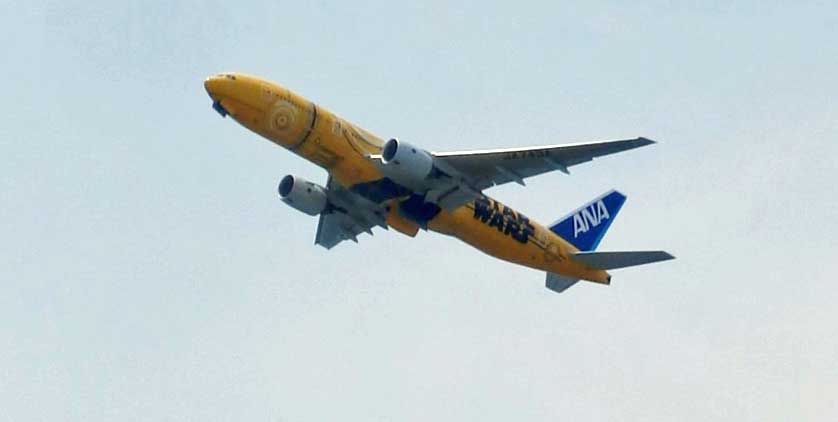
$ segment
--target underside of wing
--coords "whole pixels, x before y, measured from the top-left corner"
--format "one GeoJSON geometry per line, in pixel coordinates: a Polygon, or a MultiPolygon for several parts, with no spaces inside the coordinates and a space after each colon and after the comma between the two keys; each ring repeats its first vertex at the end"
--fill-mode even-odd
{"type": "Polygon", "coordinates": [[[315,240],[315,243],[329,249],[345,240],[351,240],[357,243],[357,237],[364,232],[373,235],[372,228],[377,226],[388,229],[380,204],[375,204],[344,188],[330,177],[326,188],[330,203],[334,204],[329,210],[320,214],[315,240]]]}
{"type": "Polygon", "coordinates": [[[492,186],[513,182],[523,185],[526,178],[556,170],[569,174],[569,167],[592,160],[597,157],[608,155],[652,144],[655,142],[643,137],[630,139],[599,141],[595,142],[515,148],[433,153],[435,159],[454,169],[466,178],[474,189],[481,190],[492,186]]]}
{"type": "Polygon", "coordinates": [[[315,243],[324,247],[330,249],[345,240],[351,240],[357,243],[357,237],[363,233],[368,233],[372,235],[372,230],[373,225],[368,224],[360,224],[356,221],[346,214],[338,212],[324,213],[320,215],[315,239],[315,243]]]}

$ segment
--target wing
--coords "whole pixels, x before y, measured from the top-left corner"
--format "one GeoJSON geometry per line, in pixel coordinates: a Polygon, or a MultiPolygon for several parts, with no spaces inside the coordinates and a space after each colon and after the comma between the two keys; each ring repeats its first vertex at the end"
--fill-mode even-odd
{"type": "Polygon", "coordinates": [[[351,240],[357,243],[357,236],[365,232],[372,234],[371,230],[373,226],[368,224],[359,224],[346,214],[338,213],[324,213],[320,215],[315,239],[315,243],[324,247],[330,249],[345,240],[351,240]]]}
{"type": "Polygon", "coordinates": [[[652,144],[655,142],[642,136],[634,139],[600,141],[596,142],[534,147],[432,153],[435,158],[462,175],[470,187],[478,191],[497,185],[512,182],[524,185],[524,179],[530,177],[556,170],[569,174],[569,167],[592,160],[597,157],[608,155],[652,144]]]}
{"type": "Polygon", "coordinates": [[[330,177],[327,183],[326,189],[329,200],[333,207],[320,215],[314,243],[330,249],[344,240],[351,240],[357,243],[357,236],[363,233],[373,235],[372,228],[378,226],[388,230],[382,205],[374,203],[346,189],[330,177]]]}

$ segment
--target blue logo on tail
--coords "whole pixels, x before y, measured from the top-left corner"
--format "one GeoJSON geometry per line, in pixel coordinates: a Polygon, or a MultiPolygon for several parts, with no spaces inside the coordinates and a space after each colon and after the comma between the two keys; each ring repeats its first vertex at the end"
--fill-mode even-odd
{"type": "Polygon", "coordinates": [[[552,231],[582,251],[594,251],[627,198],[617,190],[612,190],[587,204],[549,227],[552,231]]]}

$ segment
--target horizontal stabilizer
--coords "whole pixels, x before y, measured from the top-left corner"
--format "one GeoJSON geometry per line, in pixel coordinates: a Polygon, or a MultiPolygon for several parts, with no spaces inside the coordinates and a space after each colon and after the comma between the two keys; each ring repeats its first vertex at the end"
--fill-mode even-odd
{"type": "Polygon", "coordinates": [[[594,269],[607,270],[622,268],[669,260],[676,258],[665,251],[629,251],[627,252],[581,252],[577,253],[572,256],[573,260],[580,262],[594,269]]]}
{"type": "Polygon", "coordinates": [[[546,282],[546,287],[551,290],[560,293],[569,288],[575,284],[579,281],[578,279],[562,276],[552,273],[547,273],[546,282]]]}

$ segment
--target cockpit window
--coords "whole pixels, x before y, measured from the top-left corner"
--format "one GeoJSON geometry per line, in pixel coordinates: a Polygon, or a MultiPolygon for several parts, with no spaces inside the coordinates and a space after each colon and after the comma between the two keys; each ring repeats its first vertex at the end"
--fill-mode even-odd
{"type": "Polygon", "coordinates": [[[217,76],[232,80],[236,80],[236,76],[231,74],[225,74],[221,73],[223,74],[218,74],[217,76]]]}

